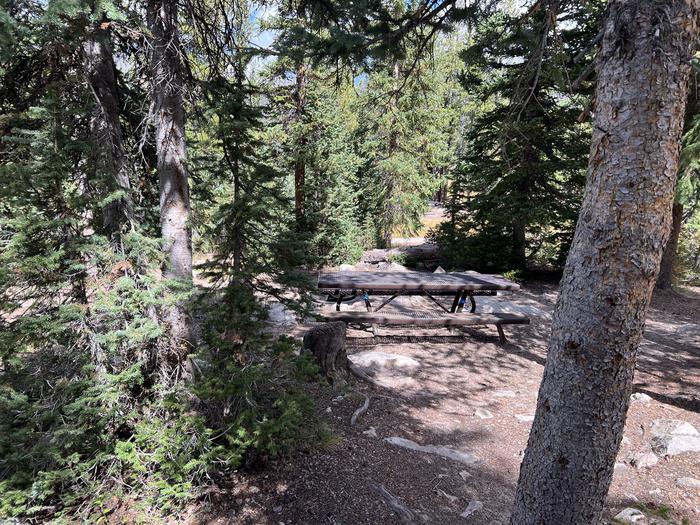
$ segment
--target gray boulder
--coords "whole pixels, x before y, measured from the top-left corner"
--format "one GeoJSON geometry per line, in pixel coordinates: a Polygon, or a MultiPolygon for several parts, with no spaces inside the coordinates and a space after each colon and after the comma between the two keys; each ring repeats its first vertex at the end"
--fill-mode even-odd
{"type": "Polygon", "coordinates": [[[700,432],[690,424],[686,422],[678,420],[655,420],[652,425],[651,434],[651,445],[654,452],[659,455],[664,456],[672,456],[689,452],[700,452],[700,432]]]}

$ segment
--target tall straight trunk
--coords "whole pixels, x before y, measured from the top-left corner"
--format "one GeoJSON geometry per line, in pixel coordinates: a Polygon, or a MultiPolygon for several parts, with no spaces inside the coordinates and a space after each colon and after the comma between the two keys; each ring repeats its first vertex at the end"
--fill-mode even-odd
{"type": "MultiPolygon", "coordinates": [[[[177,3],[166,0],[147,0],[147,22],[151,37],[151,70],[155,125],[155,133],[160,199],[160,221],[166,259],[163,270],[163,276],[190,286],[192,282],[192,259],[191,232],[188,222],[190,214],[190,203],[186,161],[185,113],[183,103],[183,71],[182,54],[178,34],[177,3]]],[[[187,346],[192,340],[191,320],[184,305],[178,304],[168,309],[167,318],[172,336],[181,343],[176,358],[179,364],[183,362],[187,346]]]]}
{"type": "MultiPolygon", "coordinates": [[[[383,185],[384,199],[380,233],[382,241],[383,247],[388,248],[392,248],[393,230],[396,225],[398,216],[400,212],[399,204],[394,194],[397,183],[397,174],[392,171],[386,171],[381,174],[384,179],[383,185]]],[[[393,65],[393,88],[394,92],[391,96],[388,110],[392,116],[388,136],[388,141],[387,158],[390,158],[398,152],[400,144],[400,133],[397,120],[399,90],[401,83],[401,73],[402,63],[396,59],[393,65]]]]}
{"type": "Polygon", "coordinates": [[[103,208],[103,229],[109,238],[121,232],[123,225],[133,223],[133,210],[130,197],[130,184],[128,170],[128,163],[124,147],[122,130],[119,118],[120,108],[115,68],[112,51],[109,21],[104,17],[88,37],[83,47],[85,56],[84,66],[86,79],[95,97],[95,107],[91,122],[91,134],[94,142],[95,154],[95,172],[101,177],[109,192],[120,192],[119,196],[109,201],[103,208]]]}
{"type": "Polygon", "coordinates": [[[561,290],[554,314],[547,361],[539,393],[536,414],[520,473],[511,525],[559,524],[578,525],[599,523],[622,436],[631,392],[636,357],[651,294],[657,275],[663,247],[668,236],[686,99],[691,53],[695,48],[700,17],[700,0],[610,0],[599,59],[595,114],[588,178],[582,208],[561,284],[561,290]]]}
{"type": "MultiPolygon", "coordinates": [[[[302,134],[297,145],[297,152],[294,164],[294,184],[296,221],[299,228],[302,226],[304,217],[304,192],[306,168],[305,157],[306,137],[302,134]]],[[[306,65],[302,63],[297,67],[296,76],[295,99],[295,108],[296,118],[298,122],[302,122],[306,102],[307,80],[307,74],[306,65]]]]}
{"type": "Polygon", "coordinates": [[[671,289],[673,281],[673,273],[677,252],[680,233],[682,225],[683,211],[683,205],[675,201],[672,210],[672,222],[670,235],[663,252],[660,269],[659,276],[656,283],[656,288],[661,289],[671,289]]]}

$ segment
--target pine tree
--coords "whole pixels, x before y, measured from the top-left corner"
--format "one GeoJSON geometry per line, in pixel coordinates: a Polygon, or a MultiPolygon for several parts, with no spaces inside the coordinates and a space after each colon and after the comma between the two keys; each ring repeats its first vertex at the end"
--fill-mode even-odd
{"type": "Polygon", "coordinates": [[[464,86],[478,91],[490,107],[474,121],[465,138],[465,149],[459,168],[452,177],[449,204],[450,219],[442,228],[440,240],[447,250],[453,264],[479,269],[525,269],[535,258],[545,264],[560,265],[566,255],[575,224],[585,177],[589,128],[580,118],[585,115],[587,99],[584,95],[590,89],[589,66],[593,49],[588,49],[595,37],[600,9],[599,3],[561,5],[555,1],[550,9],[540,9],[521,20],[517,15],[494,14],[476,36],[476,42],[464,56],[469,66],[464,86]],[[478,68],[489,71],[488,80],[475,72],[478,68]],[[573,84],[580,90],[574,94],[573,84]]]}

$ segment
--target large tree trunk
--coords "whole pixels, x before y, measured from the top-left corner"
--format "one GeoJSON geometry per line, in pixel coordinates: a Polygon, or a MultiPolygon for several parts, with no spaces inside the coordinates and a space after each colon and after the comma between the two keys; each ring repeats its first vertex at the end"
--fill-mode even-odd
{"type": "Polygon", "coordinates": [[[130,183],[128,173],[128,163],[124,148],[122,130],[119,118],[120,109],[115,69],[113,58],[108,20],[104,17],[99,25],[95,28],[84,44],[86,78],[95,98],[95,108],[91,123],[91,134],[94,141],[95,155],[95,171],[102,179],[110,193],[119,192],[118,196],[107,203],[103,208],[103,226],[106,236],[112,237],[120,232],[124,223],[133,223],[133,212],[130,196],[130,183]]]}
{"type": "MultiPolygon", "coordinates": [[[[183,103],[183,71],[182,54],[178,34],[177,3],[166,0],[147,0],[147,16],[148,28],[151,34],[151,74],[152,78],[158,175],[159,179],[161,232],[166,256],[163,272],[165,278],[179,281],[187,286],[192,283],[192,261],[191,232],[188,223],[190,212],[189,188],[186,160],[185,113],[183,103]]],[[[176,352],[170,357],[175,359],[177,365],[182,365],[189,345],[192,341],[191,320],[184,305],[178,304],[168,309],[167,318],[172,337],[180,343],[176,352]]]]}
{"type": "Polygon", "coordinates": [[[675,264],[679,238],[682,225],[683,211],[683,205],[675,201],[672,210],[672,223],[670,235],[663,252],[660,269],[659,276],[656,283],[656,288],[661,289],[671,289],[673,281],[673,271],[675,264]]]}
{"type": "Polygon", "coordinates": [[[639,0],[610,0],[599,62],[598,82],[588,180],[580,216],[561,285],[561,293],[554,312],[548,357],[539,394],[536,415],[521,469],[511,524],[517,525],[556,524],[599,524],[622,436],[631,390],[637,350],[643,331],[646,312],[669,228],[687,89],[691,52],[695,47],[699,20],[700,0],[674,0],[650,2],[639,0]]]}

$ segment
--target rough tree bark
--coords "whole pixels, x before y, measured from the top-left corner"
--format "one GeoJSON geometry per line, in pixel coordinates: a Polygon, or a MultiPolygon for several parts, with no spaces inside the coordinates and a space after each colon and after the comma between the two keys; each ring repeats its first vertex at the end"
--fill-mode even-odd
{"type": "MultiPolygon", "coordinates": [[[[177,3],[166,0],[147,0],[146,11],[148,27],[151,34],[151,67],[157,160],[160,198],[160,221],[166,259],[163,270],[163,278],[176,280],[189,285],[192,281],[192,262],[191,231],[189,226],[190,204],[186,156],[185,113],[183,103],[183,81],[184,75],[181,48],[178,33],[177,3]]],[[[178,365],[182,365],[192,338],[191,318],[184,305],[178,304],[168,309],[166,317],[173,338],[181,344],[172,356],[178,365]]]]}
{"type": "Polygon", "coordinates": [[[642,335],[647,308],[659,268],[663,246],[668,237],[688,81],[691,51],[695,49],[699,22],[700,0],[610,0],[599,60],[595,115],[587,186],[574,240],[569,254],[554,315],[547,362],[539,394],[536,414],[521,469],[511,524],[598,524],[622,437],[629,401],[638,346],[642,335]]]}
{"type": "Polygon", "coordinates": [[[95,98],[95,107],[91,122],[91,133],[95,147],[95,172],[101,177],[110,192],[122,192],[119,197],[107,203],[103,208],[103,226],[106,236],[112,237],[120,232],[124,224],[133,223],[133,209],[130,197],[130,184],[128,172],[128,164],[123,142],[123,136],[119,116],[120,109],[115,67],[113,59],[109,25],[109,21],[104,17],[99,24],[91,33],[83,46],[85,57],[84,65],[86,78],[95,98]]]}
{"type": "Polygon", "coordinates": [[[322,324],[309,330],[305,335],[303,339],[303,345],[304,351],[310,352],[314,357],[323,375],[333,382],[339,379],[349,369],[349,363],[346,352],[346,327],[345,322],[331,322],[322,324]]]}
{"type": "Polygon", "coordinates": [[[659,276],[656,283],[656,288],[661,289],[671,289],[673,282],[673,269],[674,269],[683,216],[683,205],[675,201],[672,210],[672,219],[670,236],[665,246],[661,262],[659,276]]]}

